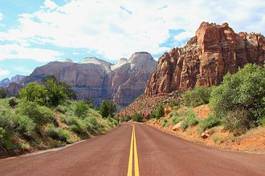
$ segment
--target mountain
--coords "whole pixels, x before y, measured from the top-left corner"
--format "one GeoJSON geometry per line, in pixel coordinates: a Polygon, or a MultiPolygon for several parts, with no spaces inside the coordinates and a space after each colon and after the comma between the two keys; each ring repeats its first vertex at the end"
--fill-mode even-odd
{"type": "Polygon", "coordinates": [[[185,46],[181,48],[174,48],[169,52],[165,53],[160,59],[156,69],[149,80],[145,91],[145,95],[150,96],[172,92],[176,90],[186,90],[198,86],[210,86],[220,84],[223,78],[226,73],[234,73],[248,63],[264,64],[265,58],[265,39],[263,35],[254,33],[244,33],[246,32],[235,33],[233,29],[226,23],[219,25],[212,23],[203,22],[197,31],[195,36],[189,40],[185,46]]]}
{"type": "Polygon", "coordinates": [[[135,98],[144,93],[146,82],[156,66],[156,62],[150,54],[146,52],[136,52],[128,59],[123,58],[115,65],[94,57],[85,58],[81,63],[77,63],[65,61],[63,62],[51,62],[43,66],[36,68],[29,76],[24,79],[24,84],[35,81],[39,82],[48,75],[54,75],[57,79],[70,85],[73,89],[79,99],[91,99],[97,106],[102,100],[109,99],[121,106],[125,106],[132,102],[135,98]]]}
{"type": "Polygon", "coordinates": [[[0,87],[7,87],[10,85],[8,84],[15,83],[20,84],[23,80],[25,77],[26,76],[21,75],[17,75],[11,78],[12,79],[6,78],[1,81],[0,82],[0,87]]]}

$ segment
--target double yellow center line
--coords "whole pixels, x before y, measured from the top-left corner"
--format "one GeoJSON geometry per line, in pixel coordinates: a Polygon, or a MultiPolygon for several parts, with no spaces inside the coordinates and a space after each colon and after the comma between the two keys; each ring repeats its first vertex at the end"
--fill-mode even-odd
{"type": "Polygon", "coordinates": [[[135,126],[133,125],[131,138],[130,149],[129,157],[128,168],[127,176],[132,176],[133,174],[133,159],[134,161],[134,174],[135,176],[139,176],[139,167],[138,158],[137,147],[135,131],[135,126]]]}

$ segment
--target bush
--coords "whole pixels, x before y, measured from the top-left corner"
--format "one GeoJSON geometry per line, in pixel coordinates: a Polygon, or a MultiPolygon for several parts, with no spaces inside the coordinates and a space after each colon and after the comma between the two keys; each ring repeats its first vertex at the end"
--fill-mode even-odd
{"type": "Polygon", "coordinates": [[[1,127],[0,128],[0,137],[1,141],[0,139],[1,142],[3,140],[6,133],[5,129],[1,127]]]}
{"type": "Polygon", "coordinates": [[[51,124],[48,128],[47,135],[48,133],[48,136],[56,140],[62,141],[64,142],[71,143],[70,136],[70,135],[69,131],[66,130],[61,128],[57,128],[52,125],[51,124]]]}
{"type": "Polygon", "coordinates": [[[142,115],[139,113],[134,113],[136,114],[132,115],[132,120],[138,122],[142,122],[143,120],[143,115],[142,115]]]}
{"type": "Polygon", "coordinates": [[[86,125],[86,127],[88,131],[93,133],[97,133],[98,131],[101,127],[101,125],[100,125],[95,117],[89,117],[85,119],[84,120],[84,121],[86,125]]]}
{"type": "Polygon", "coordinates": [[[1,88],[0,89],[0,98],[6,98],[7,97],[7,93],[5,89],[1,88]]]}
{"type": "Polygon", "coordinates": [[[13,108],[15,108],[18,103],[16,98],[12,97],[14,98],[10,98],[8,102],[10,107],[13,108]]]}
{"type": "Polygon", "coordinates": [[[83,117],[86,116],[89,108],[87,104],[83,101],[78,101],[75,106],[75,115],[79,117],[83,117]]]}
{"type": "Polygon", "coordinates": [[[15,130],[19,133],[25,135],[29,135],[27,136],[31,135],[31,134],[34,130],[36,125],[35,124],[33,121],[33,120],[26,116],[22,115],[17,115],[15,118],[14,122],[15,126],[15,130]]]}
{"type": "Polygon", "coordinates": [[[225,128],[231,131],[236,135],[240,135],[244,133],[250,128],[254,126],[254,122],[252,118],[251,120],[251,116],[248,111],[244,110],[237,110],[229,112],[228,113],[224,120],[224,124],[225,128]]]}
{"type": "Polygon", "coordinates": [[[48,108],[44,106],[41,106],[34,102],[21,102],[19,105],[19,106],[18,110],[17,110],[19,114],[25,115],[31,118],[35,123],[39,125],[43,125],[45,124],[54,122],[54,115],[52,111],[48,108]]]}
{"type": "Polygon", "coordinates": [[[115,112],[116,112],[116,106],[113,102],[105,100],[105,101],[102,102],[99,109],[100,109],[100,114],[103,115],[101,116],[105,118],[108,117],[113,117],[115,112]]]}
{"type": "Polygon", "coordinates": [[[226,126],[231,129],[237,129],[241,128],[240,132],[241,131],[247,128],[258,125],[259,120],[265,116],[265,71],[264,67],[248,64],[242,69],[233,75],[229,74],[226,75],[222,84],[214,89],[211,94],[210,103],[214,110],[217,116],[224,118],[226,122],[226,126]],[[242,127],[239,126],[242,125],[242,127]]]}
{"type": "Polygon", "coordinates": [[[70,126],[71,131],[72,131],[82,136],[86,136],[88,133],[86,125],[82,120],[76,117],[72,116],[66,116],[64,120],[65,120],[65,123],[69,126],[70,126]]]}
{"type": "Polygon", "coordinates": [[[164,128],[168,126],[169,124],[168,125],[168,120],[167,119],[163,119],[162,123],[162,127],[164,127],[164,128]]]}
{"type": "Polygon", "coordinates": [[[180,117],[176,116],[175,115],[172,119],[172,124],[175,125],[181,121],[182,119],[180,117]]]}
{"type": "Polygon", "coordinates": [[[159,104],[151,113],[151,118],[155,118],[158,119],[162,117],[163,115],[164,117],[164,108],[162,104],[159,104]]]}
{"type": "Polygon", "coordinates": [[[19,95],[20,98],[25,100],[28,101],[35,102],[41,105],[45,105],[46,103],[47,92],[46,88],[42,85],[32,82],[34,83],[30,83],[25,87],[20,90],[19,95]]]}
{"type": "Polygon", "coordinates": [[[208,104],[209,102],[211,91],[212,90],[211,88],[201,87],[197,87],[192,90],[187,91],[183,93],[182,98],[182,102],[183,100],[184,105],[194,107],[205,104],[208,104]]]}
{"type": "Polygon", "coordinates": [[[199,122],[199,128],[201,132],[206,131],[204,130],[209,129],[220,124],[220,119],[212,115],[211,115],[206,119],[204,119],[199,122]]]}
{"type": "Polygon", "coordinates": [[[182,129],[184,130],[189,127],[197,125],[199,122],[197,119],[195,114],[190,110],[191,111],[188,111],[186,118],[182,121],[181,126],[182,129]]]}

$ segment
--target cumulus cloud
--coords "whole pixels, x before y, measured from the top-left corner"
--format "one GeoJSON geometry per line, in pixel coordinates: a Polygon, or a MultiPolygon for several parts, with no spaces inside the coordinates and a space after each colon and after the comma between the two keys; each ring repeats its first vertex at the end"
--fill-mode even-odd
{"type": "Polygon", "coordinates": [[[2,68],[0,68],[0,77],[7,76],[9,73],[9,71],[2,68]]]}
{"type": "Polygon", "coordinates": [[[133,52],[144,50],[156,55],[169,49],[169,47],[161,47],[161,43],[165,42],[170,36],[169,29],[181,29],[185,31],[177,35],[173,38],[180,43],[194,35],[196,29],[202,21],[207,21],[219,23],[227,22],[238,31],[252,31],[265,33],[265,14],[263,13],[265,9],[265,3],[261,0],[237,0],[233,1],[227,0],[218,1],[196,0],[155,0],[150,3],[150,0],[138,0],[130,1],[114,0],[110,1],[86,0],[72,0],[61,6],[50,0],[44,0],[44,7],[33,13],[29,14],[20,14],[19,19],[20,25],[16,28],[10,30],[6,32],[0,32],[0,41],[17,42],[15,49],[19,50],[17,55],[11,51],[12,47],[3,46],[6,50],[5,54],[0,53],[0,58],[5,58],[27,56],[38,59],[45,59],[58,57],[61,53],[52,50],[30,47],[36,45],[43,46],[49,45],[66,48],[86,49],[95,51],[106,58],[117,59],[121,57],[129,57],[133,52]]]}

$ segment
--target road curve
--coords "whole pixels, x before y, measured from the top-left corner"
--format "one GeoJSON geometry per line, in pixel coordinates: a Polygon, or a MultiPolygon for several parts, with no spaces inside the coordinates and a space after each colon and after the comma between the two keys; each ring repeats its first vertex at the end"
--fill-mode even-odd
{"type": "Polygon", "coordinates": [[[129,155],[131,146],[132,126],[135,125],[135,140],[137,140],[137,145],[135,149],[138,153],[139,175],[142,176],[206,176],[265,176],[265,155],[249,154],[245,153],[220,151],[188,142],[171,135],[163,133],[156,129],[142,124],[124,124],[119,127],[106,134],[87,140],[83,142],[61,150],[39,154],[5,159],[0,160],[0,175],[3,176],[91,176],[126,176],[128,167],[129,155]]]}

